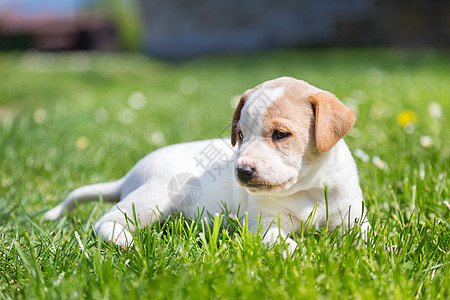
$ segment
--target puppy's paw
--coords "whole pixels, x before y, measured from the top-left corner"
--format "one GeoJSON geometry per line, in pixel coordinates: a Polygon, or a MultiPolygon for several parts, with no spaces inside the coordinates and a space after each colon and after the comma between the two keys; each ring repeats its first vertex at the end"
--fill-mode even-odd
{"type": "Polygon", "coordinates": [[[284,242],[288,245],[288,251],[291,256],[297,248],[298,246],[297,242],[296,242],[292,239],[290,238],[286,238],[288,239],[284,242]]]}
{"type": "Polygon", "coordinates": [[[292,256],[296,249],[297,249],[298,245],[293,239],[289,238],[288,237],[285,241],[285,243],[287,246],[287,252],[286,250],[282,252],[283,258],[285,259],[292,256]]]}
{"type": "Polygon", "coordinates": [[[48,211],[47,211],[43,217],[44,220],[50,221],[54,221],[60,218],[64,213],[64,206],[63,206],[60,204],[54,208],[48,211]]]}
{"type": "Polygon", "coordinates": [[[287,252],[285,249],[282,253],[283,257],[286,259],[287,257],[291,257],[297,248],[298,245],[292,238],[288,237],[283,233],[279,233],[278,229],[276,228],[270,228],[266,233],[265,238],[264,236],[263,242],[269,244],[273,244],[278,242],[285,243],[287,246],[287,252]]]}
{"type": "Polygon", "coordinates": [[[118,246],[126,248],[133,245],[134,241],[133,237],[130,231],[122,225],[116,222],[110,221],[106,222],[100,222],[96,224],[95,228],[96,234],[101,236],[104,241],[110,241],[118,246]]]}

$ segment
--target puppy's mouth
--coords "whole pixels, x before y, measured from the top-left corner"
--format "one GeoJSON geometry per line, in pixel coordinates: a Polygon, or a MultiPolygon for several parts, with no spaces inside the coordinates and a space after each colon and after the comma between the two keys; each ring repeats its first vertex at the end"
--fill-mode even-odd
{"type": "Polygon", "coordinates": [[[291,179],[281,183],[273,183],[261,181],[257,181],[245,183],[245,184],[241,183],[243,187],[245,187],[249,192],[253,193],[274,192],[286,190],[292,186],[293,180],[291,179]]]}

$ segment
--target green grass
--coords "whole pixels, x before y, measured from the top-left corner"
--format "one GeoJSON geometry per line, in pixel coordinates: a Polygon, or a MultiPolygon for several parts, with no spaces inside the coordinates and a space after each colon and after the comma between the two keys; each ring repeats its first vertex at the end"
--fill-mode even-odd
{"type": "Polygon", "coordinates": [[[53,299],[88,298],[130,299],[143,297],[166,298],[249,298],[257,295],[263,298],[406,299],[416,298],[450,299],[450,211],[443,201],[448,200],[450,77],[450,56],[448,52],[407,52],[388,50],[309,50],[275,52],[263,54],[204,58],[186,63],[167,63],[136,55],[104,54],[0,54],[0,298],[53,299]],[[78,186],[120,178],[143,156],[163,145],[227,135],[232,113],[231,99],[263,81],[284,75],[298,77],[333,93],[358,112],[358,122],[346,140],[350,148],[362,158],[356,158],[369,217],[373,228],[366,243],[358,239],[356,231],[339,236],[319,230],[294,236],[300,247],[291,259],[283,259],[284,246],[266,247],[257,236],[235,223],[226,225],[218,216],[211,228],[182,218],[137,232],[135,248],[121,249],[101,243],[94,235],[92,225],[111,205],[92,203],[78,207],[73,213],[54,223],[41,221],[42,215],[78,186]],[[135,92],[145,95],[145,108],[130,109],[129,96],[135,92]],[[438,119],[429,114],[430,105],[441,109],[443,115],[438,119]],[[411,121],[413,125],[399,126],[398,115],[411,121]]]}

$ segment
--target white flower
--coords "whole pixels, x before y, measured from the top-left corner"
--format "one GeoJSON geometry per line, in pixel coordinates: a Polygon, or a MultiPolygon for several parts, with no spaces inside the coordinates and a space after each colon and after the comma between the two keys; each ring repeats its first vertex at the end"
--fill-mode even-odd
{"type": "Polygon", "coordinates": [[[431,136],[427,135],[420,137],[420,143],[423,147],[428,148],[432,146],[433,142],[433,140],[431,136]]]}
{"type": "Polygon", "coordinates": [[[387,169],[387,164],[377,156],[374,156],[372,159],[372,161],[375,165],[377,168],[382,169],[382,170],[387,169]]]}
{"type": "Polygon", "coordinates": [[[428,106],[429,115],[433,118],[440,118],[442,114],[442,110],[441,105],[437,102],[433,101],[429,103],[428,106]]]}
{"type": "Polygon", "coordinates": [[[354,155],[364,162],[368,162],[370,158],[369,155],[359,148],[354,150],[354,155]]]}
{"type": "Polygon", "coordinates": [[[448,201],[446,200],[443,201],[443,203],[448,207],[446,208],[450,209],[450,205],[448,201]]]}

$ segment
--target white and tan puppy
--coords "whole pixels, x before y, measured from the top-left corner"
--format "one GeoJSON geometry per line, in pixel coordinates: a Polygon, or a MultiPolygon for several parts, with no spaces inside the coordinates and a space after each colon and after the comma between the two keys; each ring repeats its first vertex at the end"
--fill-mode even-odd
{"type": "Polygon", "coordinates": [[[256,229],[260,217],[265,233],[265,243],[275,243],[279,237],[285,239],[292,253],[297,244],[288,237],[289,233],[300,230],[304,221],[315,211],[311,225],[317,228],[325,226],[327,221],[327,210],[324,192],[325,185],[328,190],[328,224],[330,231],[342,224],[342,228],[352,227],[358,219],[362,222],[362,232],[369,226],[363,215],[363,199],[355,163],[347,146],[341,138],[348,132],[355,122],[354,113],[330,93],[319,89],[301,80],[284,77],[265,82],[244,93],[234,113],[231,134],[231,145],[229,139],[217,139],[179,144],[162,148],[150,154],[137,163],[123,178],[115,182],[90,185],[75,190],[59,205],[46,213],[44,218],[50,220],[58,219],[64,212],[72,209],[76,203],[99,199],[100,193],[104,200],[118,203],[96,223],[95,230],[106,240],[110,240],[119,245],[131,244],[133,240],[131,233],[135,229],[126,217],[133,218],[133,206],[141,227],[160,220],[175,212],[181,212],[189,218],[198,219],[198,213],[204,210],[210,213],[221,213],[224,207],[233,214],[248,212],[249,227],[256,229]]]}

